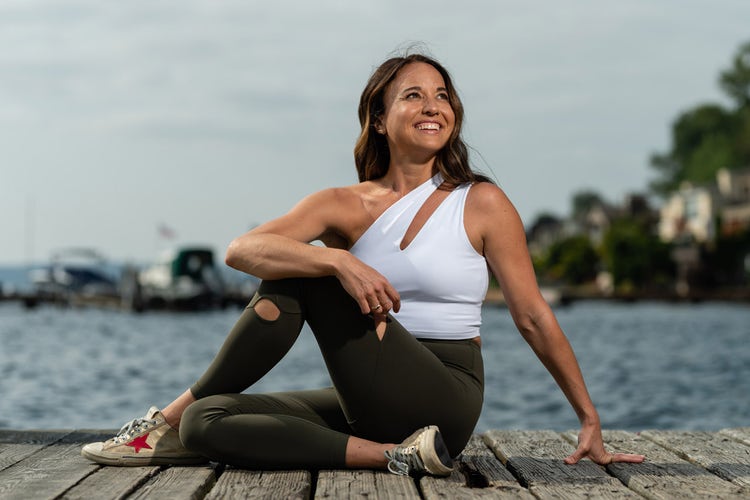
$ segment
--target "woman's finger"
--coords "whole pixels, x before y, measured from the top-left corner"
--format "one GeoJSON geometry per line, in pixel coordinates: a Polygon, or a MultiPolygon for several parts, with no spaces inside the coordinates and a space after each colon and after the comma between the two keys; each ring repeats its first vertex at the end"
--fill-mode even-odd
{"type": "Polygon", "coordinates": [[[397,313],[400,309],[400,296],[393,286],[389,283],[387,283],[385,288],[385,292],[388,298],[384,302],[390,303],[390,307],[389,310],[392,310],[397,313]]]}

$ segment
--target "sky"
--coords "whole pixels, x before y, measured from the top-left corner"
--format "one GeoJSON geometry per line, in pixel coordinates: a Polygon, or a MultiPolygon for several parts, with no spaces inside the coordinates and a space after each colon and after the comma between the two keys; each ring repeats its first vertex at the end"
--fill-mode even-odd
{"type": "Polygon", "coordinates": [[[745,0],[602,0],[366,1],[131,0],[117,3],[98,0],[3,0],[0,9],[0,264],[39,262],[65,247],[88,247],[116,261],[151,261],[166,247],[197,244],[213,247],[220,257],[231,240],[259,223],[283,214],[305,195],[324,188],[356,183],[352,149],[359,130],[356,110],[360,92],[374,68],[389,56],[413,45],[439,59],[450,71],[466,109],[464,136],[475,167],[491,175],[512,199],[527,226],[543,211],[567,216],[573,193],[592,189],[616,204],[629,193],[645,191],[654,174],[649,155],[670,149],[670,125],[680,112],[703,102],[727,103],[717,84],[718,73],[727,67],[740,44],[750,39],[750,3],[745,0]]]}

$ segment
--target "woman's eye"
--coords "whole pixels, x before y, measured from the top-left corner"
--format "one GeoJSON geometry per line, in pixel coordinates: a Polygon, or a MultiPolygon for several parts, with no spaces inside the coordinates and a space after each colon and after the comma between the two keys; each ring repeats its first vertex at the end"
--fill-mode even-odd
{"type": "Polygon", "coordinates": [[[408,93],[405,97],[407,99],[416,99],[420,97],[420,94],[417,92],[410,92],[412,93],[408,93]]]}
{"type": "Polygon", "coordinates": [[[449,99],[449,97],[447,93],[441,93],[437,95],[437,98],[441,100],[445,100],[448,101],[449,99]]]}

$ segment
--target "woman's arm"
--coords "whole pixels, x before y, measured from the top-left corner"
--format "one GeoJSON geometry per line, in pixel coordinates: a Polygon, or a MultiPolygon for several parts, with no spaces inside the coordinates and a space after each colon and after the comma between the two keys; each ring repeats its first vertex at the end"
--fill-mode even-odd
{"type": "Polygon", "coordinates": [[[315,193],[303,199],[285,215],[261,225],[233,240],[228,247],[225,259],[226,264],[236,269],[263,279],[270,280],[294,277],[311,277],[336,276],[350,295],[358,302],[363,314],[370,313],[372,308],[381,303],[384,310],[399,310],[400,300],[398,293],[382,275],[359,260],[346,250],[349,245],[341,230],[355,215],[359,205],[358,198],[344,188],[336,188],[315,193]],[[310,241],[322,240],[327,246],[310,245],[310,241]]]}
{"type": "Polygon", "coordinates": [[[604,450],[598,413],[590,397],[574,353],[551,309],[540,293],[527,247],[524,228],[513,205],[500,189],[488,183],[481,183],[472,187],[467,205],[467,230],[472,241],[478,243],[494,275],[500,284],[512,317],[519,331],[552,376],[574,409],[581,424],[578,449],[566,459],[566,463],[574,463],[586,456],[598,463],[605,464],[614,461],[642,461],[643,457],[639,455],[611,454],[604,450]]]}

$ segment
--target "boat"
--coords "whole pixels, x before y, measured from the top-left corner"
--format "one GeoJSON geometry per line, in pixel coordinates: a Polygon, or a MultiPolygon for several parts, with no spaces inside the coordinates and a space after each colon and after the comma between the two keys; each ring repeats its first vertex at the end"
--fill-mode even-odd
{"type": "Polygon", "coordinates": [[[124,268],[120,289],[122,305],[128,309],[135,311],[159,309],[182,310],[202,310],[223,307],[227,305],[226,297],[227,287],[214,261],[214,252],[208,247],[184,247],[165,251],[155,263],[143,269],[131,266],[124,268]]]}
{"type": "Polygon", "coordinates": [[[29,308],[45,302],[61,305],[105,305],[117,303],[120,299],[118,277],[115,269],[97,250],[86,248],[71,248],[61,250],[53,254],[48,265],[32,268],[29,273],[32,291],[23,301],[29,308]]]}

